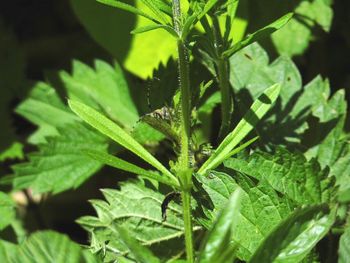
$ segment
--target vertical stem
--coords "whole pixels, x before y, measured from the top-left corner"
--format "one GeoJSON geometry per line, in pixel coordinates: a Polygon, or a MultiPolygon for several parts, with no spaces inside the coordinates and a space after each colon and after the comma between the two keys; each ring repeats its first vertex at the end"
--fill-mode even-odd
{"type": "Polygon", "coordinates": [[[219,86],[221,94],[221,109],[222,121],[220,131],[220,135],[219,133],[220,138],[223,138],[228,134],[231,123],[231,115],[233,111],[233,106],[234,108],[230,87],[228,69],[229,67],[228,62],[226,59],[220,58],[217,62],[217,69],[219,86]]]}
{"type": "Polygon", "coordinates": [[[190,191],[183,190],[181,195],[182,195],[183,214],[185,233],[185,239],[186,251],[187,261],[188,263],[192,263],[194,262],[193,241],[192,229],[191,206],[191,195],[190,191]]]}
{"type": "Polygon", "coordinates": [[[182,193],[182,198],[183,214],[185,233],[185,241],[187,260],[190,263],[194,262],[192,227],[191,208],[191,199],[192,175],[190,167],[189,158],[190,125],[191,117],[191,96],[190,89],[189,66],[189,58],[188,51],[185,45],[184,39],[182,39],[182,18],[180,0],[173,0],[173,19],[175,30],[179,36],[177,42],[179,75],[181,98],[181,150],[179,158],[179,168],[177,172],[181,183],[182,193]]]}
{"type": "Polygon", "coordinates": [[[222,57],[223,41],[222,35],[220,31],[219,21],[216,16],[213,16],[213,28],[215,41],[216,57],[217,55],[216,63],[218,78],[218,82],[221,94],[221,111],[222,121],[220,129],[219,137],[222,139],[226,136],[229,130],[231,123],[231,115],[233,111],[233,99],[230,88],[229,77],[229,64],[227,59],[222,57]]]}

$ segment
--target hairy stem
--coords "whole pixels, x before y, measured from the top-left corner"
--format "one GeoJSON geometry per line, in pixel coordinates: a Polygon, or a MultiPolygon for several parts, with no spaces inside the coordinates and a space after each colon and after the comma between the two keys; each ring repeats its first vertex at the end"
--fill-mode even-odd
{"type": "Polygon", "coordinates": [[[191,195],[190,191],[182,191],[182,196],[183,216],[184,221],[185,237],[186,251],[187,259],[188,263],[193,263],[194,261],[193,240],[193,235],[192,231],[193,229],[192,225],[191,210],[191,195]]]}
{"type": "Polygon", "coordinates": [[[189,66],[189,58],[188,51],[185,44],[185,40],[181,38],[182,32],[182,20],[180,0],[173,0],[173,17],[175,30],[179,36],[177,42],[179,75],[181,98],[181,149],[179,159],[178,175],[181,182],[182,194],[183,215],[185,231],[185,241],[187,260],[190,263],[194,262],[193,242],[192,233],[191,202],[191,190],[192,184],[189,154],[190,131],[191,111],[191,94],[190,89],[189,66]]]}

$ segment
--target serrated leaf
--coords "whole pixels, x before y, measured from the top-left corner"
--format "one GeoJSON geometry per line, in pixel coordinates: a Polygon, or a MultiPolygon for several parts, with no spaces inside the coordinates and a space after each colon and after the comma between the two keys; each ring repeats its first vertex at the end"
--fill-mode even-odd
{"type": "Polygon", "coordinates": [[[241,189],[237,188],[231,195],[224,209],[221,211],[212,228],[208,233],[202,244],[202,248],[199,254],[199,258],[198,262],[203,263],[207,263],[214,262],[220,263],[231,262],[234,258],[234,251],[237,245],[231,241],[231,232],[232,224],[236,223],[237,219],[238,219],[241,199],[241,189]]]}
{"type": "MultiPolygon", "coordinates": [[[[0,231],[12,223],[15,218],[16,213],[15,209],[16,205],[12,198],[6,194],[2,192],[0,192],[0,231]]],[[[1,256],[1,252],[0,254],[1,256]]]]}
{"type": "MultiPolygon", "coordinates": [[[[162,257],[183,249],[184,244],[182,240],[184,233],[181,207],[174,202],[170,202],[167,211],[167,220],[163,221],[162,216],[161,205],[165,196],[138,183],[131,182],[121,184],[121,190],[104,189],[103,193],[107,201],[97,200],[91,201],[97,213],[97,217],[84,217],[78,220],[78,223],[91,233],[91,249],[94,251],[99,251],[108,243],[109,250],[106,250],[106,257],[112,260],[119,256],[123,256],[128,250],[118,237],[115,227],[123,227],[128,229],[129,234],[135,238],[142,245],[150,248],[156,256],[162,257]],[[169,252],[169,246],[173,247],[169,252]]],[[[198,230],[197,226],[194,230],[198,230]]]]}
{"type": "Polygon", "coordinates": [[[40,232],[37,232],[33,234],[20,245],[16,245],[0,240],[0,259],[6,259],[8,263],[16,263],[20,262],[27,263],[50,263],[54,262],[59,263],[74,263],[78,262],[87,263],[97,263],[101,262],[91,254],[81,249],[79,245],[70,240],[67,236],[51,231],[44,231],[40,232]]]}
{"type": "Polygon", "coordinates": [[[40,193],[48,192],[57,193],[73,188],[76,188],[86,180],[99,169],[101,168],[101,164],[81,153],[85,150],[92,149],[106,151],[108,146],[104,137],[90,130],[80,123],[77,123],[58,130],[60,136],[51,137],[47,138],[47,143],[39,145],[39,152],[28,155],[30,160],[26,163],[18,164],[12,167],[15,173],[13,180],[13,189],[32,188],[35,192],[40,193]]]}
{"type": "Polygon", "coordinates": [[[150,164],[161,172],[170,179],[177,183],[177,179],[173,176],[167,168],[166,168],[152,155],[140,144],[135,140],[125,131],[115,123],[97,111],[90,107],[82,103],[75,101],[70,100],[69,105],[74,112],[86,122],[99,131],[119,144],[132,152],[138,156],[142,159],[150,164]]]}
{"type": "Polygon", "coordinates": [[[338,259],[338,263],[347,263],[350,257],[350,227],[348,226],[347,226],[343,234],[341,235],[339,243],[339,248],[338,253],[339,257],[338,259]]]}
{"type": "Polygon", "coordinates": [[[231,240],[237,246],[234,255],[240,259],[247,261],[265,238],[275,226],[277,226],[282,219],[289,215],[295,206],[286,197],[280,196],[265,180],[256,183],[247,177],[240,174],[227,171],[234,176],[222,172],[211,171],[207,176],[196,175],[196,177],[201,185],[202,191],[205,191],[207,197],[200,204],[206,218],[199,218],[199,222],[205,226],[210,226],[213,222],[219,211],[224,208],[231,194],[239,187],[244,190],[241,201],[241,206],[238,218],[235,216],[236,220],[232,227],[231,240]]]}
{"type": "Polygon", "coordinates": [[[60,76],[70,99],[79,100],[92,107],[98,110],[101,110],[111,118],[125,128],[130,129],[138,121],[139,117],[138,112],[127,83],[123,73],[119,65],[116,63],[112,66],[100,60],[96,60],[94,64],[94,68],[89,67],[89,66],[78,61],[73,61],[72,70],[72,74],[70,75],[66,72],[61,72],[60,76]]]}
{"type": "Polygon", "coordinates": [[[295,17],[287,25],[272,36],[272,40],[279,54],[291,56],[300,55],[306,50],[313,38],[313,32],[314,28],[319,27],[326,31],[329,31],[333,17],[333,11],[330,5],[322,0],[304,1],[300,1],[299,5],[295,9],[295,17]]]}
{"type": "Polygon", "coordinates": [[[210,157],[201,167],[198,172],[204,174],[209,170],[214,168],[221,164],[229,153],[245,138],[256,125],[261,118],[265,115],[272,106],[279,94],[280,90],[280,85],[276,84],[267,89],[253,104],[243,118],[232,132],[228,134],[218,147],[210,157]]]}
{"type": "Polygon", "coordinates": [[[29,142],[34,144],[45,143],[46,141],[45,137],[58,135],[57,129],[66,125],[71,124],[79,120],[62,102],[57,93],[52,87],[45,83],[40,82],[35,85],[27,98],[19,104],[15,110],[16,112],[31,122],[38,126],[38,130],[33,133],[29,138],[29,142]]]}
{"type": "Polygon", "coordinates": [[[122,241],[128,248],[131,254],[133,254],[136,260],[141,263],[158,263],[161,261],[156,257],[155,257],[151,251],[147,248],[139,244],[137,240],[130,235],[126,229],[118,227],[114,227],[117,229],[119,236],[122,241]]]}
{"type": "Polygon", "coordinates": [[[255,253],[249,262],[251,263],[270,262],[292,263],[301,261],[328,232],[334,223],[336,214],[334,210],[330,212],[326,205],[321,206],[307,207],[296,211],[277,226],[271,234],[265,239],[263,243],[255,253]]]}
{"type": "Polygon", "coordinates": [[[264,37],[268,36],[275,32],[281,28],[289,22],[293,15],[293,13],[288,13],[282,17],[265,27],[249,35],[245,38],[239,42],[223,53],[224,56],[229,57],[231,56],[238,51],[264,37]]]}
{"type": "Polygon", "coordinates": [[[334,188],[335,178],[330,176],[327,169],[322,170],[316,160],[307,161],[305,157],[300,153],[293,154],[283,148],[279,148],[272,154],[260,151],[257,151],[245,159],[237,159],[233,158],[229,159],[224,162],[225,167],[244,173],[259,180],[266,179],[274,189],[286,195],[291,199],[301,205],[306,204],[319,204],[331,201],[334,196],[334,188]]]}

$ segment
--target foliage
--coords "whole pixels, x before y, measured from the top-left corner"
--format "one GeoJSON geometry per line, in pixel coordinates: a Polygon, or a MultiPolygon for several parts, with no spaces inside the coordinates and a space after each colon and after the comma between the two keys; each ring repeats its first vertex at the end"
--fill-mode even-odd
{"type": "MultiPolygon", "coordinates": [[[[0,96],[3,122],[0,145],[0,161],[10,161],[0,179],[0,257],[9,262],[198,262],[319,262],[336,260],[338,250],[339,262],[346,262],[349,254],[350,148],[347,130],[347,106],[344,89],[332,93],[329,81],[317,75],[304,86],[302,74],[290,58],[305,51],[319,27],[329,32],[332,19],[331,1],[319,0],[286,3],[230,0],[141,0],[137,1],[111,0],[70,0],[73,10],[92,38],[115,57],[108,62],[95,58],[92,63],[73,60],[71,69],[47,74],[45,82],[35,82],[28,93],[24,91],[23,61],[14,38],[1,44],[0,57],[7,58],[1,65],[0,86],[7,86],[0,96]],[[84,183],[97,173],[96,180],[102,175],[110,176],[114,170],[103,166],[115,167],[118,184],[98,185],[102,194],[89,201],[96,214],[82,216],[76,221],[89,235],[88,246],[80,246],[66,236],[53,231],[26,232],[26,206],[39,208],[48,199],[65,196],[67,190],[86,189],[84,183]],[[36,127],[22,137],[14,134],[9,107],[15,97],[21,98],[14,111],[26,125],[32,124],[36,127]],[[267,52],[272,47],[281,55],[271,62],[267,52]],[[245,34],[246,26],[238,26],[245,18],[249,34],[245,34]],[[265,12],[267,2],[272,6],[265,12]]],[[[0,24],[0,31],[12,35],[0,24]]]]}

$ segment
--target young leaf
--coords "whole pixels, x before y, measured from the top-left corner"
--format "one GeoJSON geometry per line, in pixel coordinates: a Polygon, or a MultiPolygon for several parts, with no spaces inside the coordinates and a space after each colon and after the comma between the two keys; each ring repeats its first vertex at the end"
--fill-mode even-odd
{"type": "Polygon", "coordinates": [[[218,1],[219,0],[208,0],[205,5],[202,12],[201,12],[197,18],[199,19],[197,20],[201,20],[214,6],[218,1]]]}
{"type": "Polygon", "coordinates": [[[154,0],[139,0],[150,9],[158,19],[160,22],[161,20],[161,24],[167,24],[168,22],[166,18],[160,9],[159,2],[154,0]]]}
{"type": "Polygon", "coordinates": [[[269,88],[256,100],[240,122],[238,124],[234,130],[226,136],[226,137],[214,152],[211,156],[202,166],[197,173],[204,174],[209,170],[214,168],[221,164],[229,153],[245,138],[256,125],[261,118],[266,114],[276,100],[279,94],[281,88],[279,84],[275,84],[269,88]]]}
{"type": "Polygon", "coordinates": [[[272,34],[273,33],[284,26],[285,24],[289,22],[293,15],[293,13],[288,13],[274,22],[269,25],[264,27],[265,28],[260,29],[252,34],[249,35],[244,39],[234,45],[229,49],[223,53],[224,56],[229,57],[231,56],[238,51],[245,47],[262,38],[272,34]]]}
{"type": "Polygon", "coordinates": [[[166,168],[152,155],[141,145],[136,141],[125,131],[115,123],[98,112],[90,107],[82,103],[75,101],[69,100],[69,105],[74,112],[86,122],[99,131],[103,134],[107,136],[122,146],[134,153],[157,169],[165,175],[177,182],[177,179],[170,172],[167,168],[166,168]]]}
{"type": "Polygon", "coordinates": [[[147,178],[153,180],[175,187],[179,187],[179,185],[178,184],[174,184],[170,179],[168,180],[164,177],[160,176],[157,172],[149,171],[142,168],[133,164],[123,160],[110,154],[94,150],[85,150],[84,152],[89,156],[95,160],[118,169],[133,173],[147,178]]]}
{"type": "Polygon", "coordinates": [[[114,227],[116,228],[120,238],[122,241],[128,248],[131,254],[133,254],[137,262],[144,263],[159,263],[160,261],[158,258],[154,256],[152,252],[146,247],[141,245],[136,239],[132,237],[126,229],[121,227],[114,227]]]}
{"type": "Polygon", "coordinates": [[[170,33],[170,34],[176,38],[178,38],[178,35],[175,30],[171,27],[167,25],[153,24],[155,25],[150,25],[137,28],[132,31],[131,30],[131,34],[138,34],[147,32],[158,29],[163,29],[170,33]]]}
{"type": "Polygon", "coordinates": [[[222,210],[212,228],[208,233],[206,238],[203,243],[203,246],[199,255],[199,263],[209,263],[214,262],[221,263],[232,262],[234,255],[233,251],[236,249],[236,244],[231,241],[232,230],[231,232],[232,225],[238,221],[239,213],[242,191],[239,187],[233,193],[227,203],[224,209],[222,210]]]}
{"type": "Polygon", "coordinates": [[[320,206],[307,207],[296,211],[275,228],[271,233],[264,241],[250,260],[249,263],[272,262],[290,263],[295,262],[300,262],[316,245],[328,232],[334,223],[336,215],[336,210],[329,211],[328,207],[324,205],[320,206]]]}
{"type": "Polygon", "coordinates": [[[123,3],[123,2],[115,0],[95,0],[103,4],[118,8],[141,16],[146,18],[152,21],[157,23],[159,21],[146,13],[135,7],[131,5],[123,3]]]}

